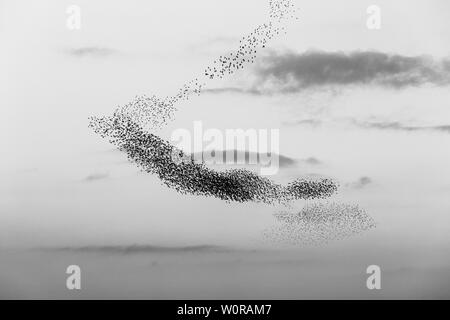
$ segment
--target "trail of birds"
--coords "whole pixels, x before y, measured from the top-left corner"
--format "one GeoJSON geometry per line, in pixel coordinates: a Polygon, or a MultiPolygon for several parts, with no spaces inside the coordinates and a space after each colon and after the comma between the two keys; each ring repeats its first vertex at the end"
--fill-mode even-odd
{"type": "Polygon", "coordinates": [[[184,154],[181,150],[176,148],[166,141],[153,134],[144,131],[142,127],[127,116],[122,114],[117,114],[111,117],[99,118],[90,124],[94,131],[114,144],[122,151],[126,153],[130,161],[136,164],[147,173],[156,174],[163,183],[183,194],[210,196],[227,201],[245,202],[250,201],[272,204],[277,203],[283,204],[293,200],[304,199],[327,198],[337,191],[337,186],[332,180],[324,179],[315,181],[302,179],[296,180],[285,186],[277,184],[248,170],[240,169],[234,169],[221,172],[210,169],[203,163],[197,163],[191,155],[184,154]]]}
{"type": "Polygon", "coordinates": [[[300,212],[296,213],[281,212],[275,215],[279,223],[263,232],[263,237],[271,242],[290,245],[306,244],[307,245],[318,245],[327,243],[334,240],[340,240],[373,228],[376,226],[375,221],[362,209],[356,205],[341,203],[317,203],[307,204],[300,212]]]}
{"type": "MultiPolygon", "coordinates": [[[[208,168],[202,163],[196,163],[166,141],[150,133],[146,130],[163,126],[173,117],[176,110],[175,105],[179,100],[188,99],[193,94],[200,94],[204,83],[197,78],[183,85],[176,95],[162,99],[155,96],[138,96],[130,102],[116,109],[113,115],[109,117],[91,117],[90,126],[94,131],[114,144],[128,155],[129,160],[135,163],[146,172],[156,174],[164,184],[185,194],[212,196],[228,201],[236,201],[240,202],[251,201],[270,203],[276,202],[281,203],[298,199],[326,198],[330,196],[337,191],[337,184],[327,178],[319,181],[307,180],[296,180],[285,186],[274,183],[270,180],[244,169],[237,169],[218,172],[208,168]],[[181,157],[182,161],[175,161],[181,157]]],[[[269,0],[269,17],[271,21],[258,26],[248,35],[243,37],[240,41],[238,49],[228,55],[222,55],[206,68],[203,75],[204,80],[210,80],[232,74],[246,65],[254,62],[258,48],[264,48],[270,40],[285,29],[280,23],[288,18],[294,18],[296,10],[292,0],[269,0]]]]}
{"type": "MultiPolygon", "coordinates": [[[[89,126],[102,137],[106,138],[120,150],[126,153],[129,160],[146,172],[157,176],[163,184],[183,194],[197,195],[214,197],[226,201],[246,202],[250,201],[271,204],[286,204],[291,201],[301,199],[307,200],[328,198],[338,190],[337,183],[329,179],[312,180],[298,179],[284,186],[244,169],[235,169],[223,171],[215,171],[196,161],[190,156],[173,146],[168,142],[149,132],[153,129],[161,128],[174,118],[177,103],[183,100],[188,100],[193,95],[200,95],[207,82],[229,76],[255,62],[259,50],[265,48],[274,37],[286,31],[283,23],[288,19],[298,19],[293,0],[269,0],[269,21],[256,27],[251,33],[241,38],[237,49],[219,57],[206,67],[201,75],[183,85],[175,95],[162,98],[144,95],[138,96],[128,103],[117,108],[111,116],[91,117],[89,126]]],[[[317,203],[306,205],[298,214],[286,213],[276,214],[279,224],[264,232],[264,237],[272,241],[295,244],[304,243],[320,243],[342,238],[372,228],[375,224],[370,216],[357,206],[342,204],[328,204],[317,203]]]]}
{"type": "Polygon", "coordinates": [[[116,113],[123,113],[128,115],[136,122],[148,129],[157,129],[162,127],[168,123],[174,116],[176,109],[175,105],[180,101],[188,100],[193,95],[200,95],[207,82],[216,79],[221,79],[232,74],[250,64],[254,64],[259,49],[265,48],[270,41],[276,36],[286,31],[283,22],[289,19],[299,19],[296,15],[297,11],[293,0],[269,0],[269,17],[270,21],[257,26],[250,34],[244,36],[240,39],[238,48],[227,54],[221,55],[205,68],[202,74],[194,79],[184,84],[175,95],[163,98],[159,98],[155,95],[149,97],[145,95],[137,96],[130,102],[117,108],[116,113]]]}

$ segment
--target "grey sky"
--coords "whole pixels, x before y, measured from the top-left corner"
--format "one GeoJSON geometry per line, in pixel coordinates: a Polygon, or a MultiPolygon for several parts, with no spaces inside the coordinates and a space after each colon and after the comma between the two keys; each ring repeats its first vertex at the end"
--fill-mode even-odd
{"type": "MultiPolygon", "coordinates": [[[[82,28],[76,32],[66,28],[66,9],[72,1],[3,0],[1,4],[0,38],[3,42],[0,54],[0,139],[3,152],[0,161],[0,249],[13,247],[146,245],[183,247],[193,245],[264,247],[272,245],[261,242],[261,232],[274,223],[273,213],[281,208],[249,204],[226,204],[214,199],[182,195],[161,185],[157,178],[141,172],[119,152],[103,152],[112,146],[88,129],[88,117],[107,115],[139,94],[163,96],[174,94],[182,85],[196,76],[219,55],[239,45],[236,40],[267,19],[267,4],[259,0],[243,1],[129,1],[77,1],[82,11],[82,28]],[[108,177],[86,183],[85,179],[106,173],[108,177]]],[[[358,203],[377,223],[377,229],[336,244],[338,252],[360,254],[374,247],[390,247],[390,256],[382,249],[376,257],[380,263],[388,261],[397,267],[408,266],[409,261],[421,261],[422,254],[430,249],[448,252],[450,199],[446,187],[450,178],[449,136],[446,127],[450,122],[450,92],[445,84],[448,79],[448,64],[440,64],[450,55],[450,3],[446,0],[395,1],[379,0],[382,17],[381,30],[368,30],[366,25],[368,1],[306,1],[297,1],[301,19],[288,25],[287,34],[274,39],[262,54],[268,57],[275,51],[274,60],[258,60],[260,74],[245,70],[232,77],[210,83],[206,89],[211,92],[179,104],[175,120],[156,134],[167,140],[176,128],[192,129],[193,121],[202,120],[205,129],[249,128],[280,129],[280,154],[300,161],[272,178],[283,181],[312,174],[334,178],[345,184],[367,176],[376,183],[376,188],[343,188],[331,201],[358,203]],[[351,119],[364,126],[333,126],[333,119],[351,119]],[[337,93],[323,87],[343,83],[357,86],[347,86],[337,93]],[[277,95],[257,94],[267,87],[281,87],[277,95]],[[300,159],[317,158],[325,165],[311,166],[300,159]],[[314,119],[329,126],[284,125],[288,123],[314,123],[314,119]],[[292,76],[299,84],[291,90],[285,79],[292,76]],[[394,130],[366,130],[376,123],[394,130]],[[265,85],[245,95],[257,81],[265,85]],[[403,90],[390,90],[395,85],[403,90]]],[[[329,257],[326,249],[307,253],[312,260],[329,257]]],[[[329,263],[314,278],[336,274],[329,263]]],[[[445,266],[447,262],[434,259],[427,270],[445,266]]],[[[305,202],[293,203],[292,211],[300,210],[305,202]]],[[[12,261],[7,270],[15,270],[12,261]]],[[[261,276],[266,269],[258,269],[261,276]]]]}

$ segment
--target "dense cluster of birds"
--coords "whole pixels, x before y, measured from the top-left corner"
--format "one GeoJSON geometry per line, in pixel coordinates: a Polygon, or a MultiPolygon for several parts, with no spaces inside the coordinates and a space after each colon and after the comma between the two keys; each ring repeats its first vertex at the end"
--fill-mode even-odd
{"type": "Polygon", "coordinates": [[[173,118],[176,109],[175,105],[180,101],[187,100],[193,95],[200,95],[207,82],[211,80],[224,77],[233,74],[247,65],[254,63],[257,56],[257,51],[261,48],[265,48],[271,39],[285,31],[284,20],[296,18],[296,9],[293,0],[269,0],[269,21],[258,26],[249,34],[241,38],[237,49],[226,54],[218,56],[211,65],[207,66],[201,75],[187,82],[180,88],[176,94],[160,98],[154,95],[150,97],[144,95],[135,97],[135,99],[123,106],[119,106],[115,111],[127,114],[144,127],[148,129],[156,129],[160,128],[173,118]]]}
{"type": "Polygon", "coordinates": [[[114,144],[122,151],[126,153],[130,161],[136,164],[147,173],[156,174],[163,183],[183,194],[210,196],[229,201],[245,202],[249,201],[269,203],[284,203],[298,199],[327,198],[337,191],[337,185],[330,179],[314,180],[296,180],[286,186],[279,185],[246,169],[235,169],[224,171],[216,171],[206,167],[204,163],[197,163],[192,156],[184,153],[166,141],[155,135],[147,132],[138,124],[127,116],[119,113],[109,117],[95,118],[90,124],[94,131],[114,144]]]}
{"type": "Polygon", "coordinates": [[[323,244],[333,240],[340,240],[372,228],[376,227],[375,220],[357,205],[330,202],[326,203],[317,202],[317,203],[306,204],[304,208],[298,213],[281,212],[275,215],[279,223],[263,232],[265,239],[274,242],[291,245],[302,244],[307,244],[312,245],[323,244]]]}

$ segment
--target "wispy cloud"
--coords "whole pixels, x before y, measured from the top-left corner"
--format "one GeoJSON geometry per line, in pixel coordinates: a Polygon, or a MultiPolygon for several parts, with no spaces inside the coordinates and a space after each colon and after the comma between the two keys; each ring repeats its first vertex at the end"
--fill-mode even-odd
{"type": "Polygon", "coordinates": [[[437,131],[450,133],[450,125],[445,125],[423,126],[416,126],[403,124],[399,122],[373,121],[360,121],[352,120],[351,122],[356,126],[363,128],[372,129],[387,130],[410,131],[437,131]]]}
{"type": "Polygon", "coordinates": [[[372,179],[370,177],[364,176],[362,178],[361,176],[358,180],[347,184],[346,186],[352,188],[356,189],[360,189],[369,185],[373,183],[372,179]]]}
{"type": "Polygon", "coordinates": [[[92,182],[93,181],[107,179],[109,176],[109,174],[105,173],[94,173],[89,175],[84,178],[84,181],[88,182],[92,182]]]}
{"type": "Polygon", "coordinates": [[[303,119],[287,121],[283,122],[284,125],[291,126],[310,126],[315,127],[320,126],[323,122],[323,121],[319,119],[310,118],[308,119],[303,119]]]}
{"type": "Polygon", "coordinates": [[[111,48],[94,46],[90,46],[88,47],[71,48],[66,51],[69,55],[70,55],[74,57],[105,57],[110,56],[117,53],[117,50],[111,48]]]}
{"type": "Polygon", "coordinates": [[[359,120],[346,118],[342,119],[328,119],[326,121],[319,119],[313,119],[295,120],[283,123],[286,125],[294,126],[313,127],[318,127],[323,125],[326,123],[340,123],[346,125],[357,127],[364,129],[387,130],[403,131],[408,132],[433,131],[437,132],[450,133],[450,125],[414,125],[403,123],[399,121],[368,120],[359,120]]]}
{"type": "Polygon", "coordinates": [[[303,53],[286,52],[282,53],[272,52],[261,59],[254,69],[250,78],[253,82],[246,88],[237,88],[231,87],[210,90],[211,93],[233,92],[255,94],[291,93],[309,89],[331,87],[341,87],[353,85],[376,86],[397,89],[428,84],[441,86],[450,84],[450,58],[444,59],[436,59],[430,56],[408,56],[371,51],[332,52],[316,51],[308,51],[303,53]]]}
{"type": "Polygon", "coordinates": [[[303,162],[310,165],[317,165],[322,164],[322,162],[316,158],[314,157],[310,157],[308,158],[302,159],[302,163],[303,162]]]}
{"type": "Polygon", "coordinates": [[[203,93],[217,94],[226,93],[235,93],[242,94],[256,95],[260,95],[264,94],[260,91],[256,89],[248,88],[249,89],[234,87],[224,87],[220,88],[207,88],[202,90],[203,93]]]}
{"type": "Polygon", "coordinates": [[[228,248],[219,246],[209,245],[181,246],[175,246],[171,247],[167,246],[141,245],[118,245],[98,246],[93,245],[89,246],[80,246],[62,247],[44,248],[40,248],[41,250],[52,251],[84,252],[85,253],[98,253],[121,254],[151,253],[172,253],[215,252],[223,252],[233,250],[228,248]]]}

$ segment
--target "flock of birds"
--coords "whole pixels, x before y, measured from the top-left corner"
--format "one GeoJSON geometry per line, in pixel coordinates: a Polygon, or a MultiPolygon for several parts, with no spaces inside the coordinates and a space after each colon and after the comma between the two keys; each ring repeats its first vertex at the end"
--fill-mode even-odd
{"type": "MultiPolygon", "coordinates": [[[[299,199],[321,199],[329,197],[337,191],[337,184],[329,179],[312,180],[298,179],[284,186],[244,169],[233,169],[219,172],[206,167],[204,163],[199,163],[150,131],[161,127],[174,117],[177,102],[189,99],[191,95],[200,95],[207,82],[217,78],[222,78],[233,73],[256,61],[258,49],[265,48],[272,38],[284,31],[283,22],[287,19],[297,18],[293,0],[269,0],[269,15],[270,21],[258,26],[248,35],[242,38],[237,49],[229,54],[219,56],[211,65],[206,67],[203,74],[182,86],[175,95],[162,98],[155,96],[138,96],[130,102],[117,108],[112,116],[98,117],[91,117],[89,126],[102,137],[107,139],[128,155],[128,159],[146,172],[156,175],[167,186],[183,194],[210,196],[227,201],[245,202],[250,201],[268,203],[284,203],[299,199]]],[[[295,242],[306,233],[297,232],[301,229],[310,231],[309,239],[322,238],[334,228],[340,234],[347,234],[370,227],[372,222],[360,209],[343,205],[337,205],[331,208],[322,206],[318,204],[304,208],[299,214],[277,217],[283,224],[267,233],[270,239],[282,234],[295,242]],[[351,230],[343,230],[342,224],[347,219],[353,220],[351,230]]]]}
{"type": "MultiPolygon", "coordinates": [[[[284,203],[292,200],[330,197],[337,189],[336,183],[326,178],[318,181],[301,179],[294,181],[286,186],[279,185],[264,177],[259,176],[245,169],[236,169],[219,172],[208,168],[202,163],[196,163],[168,142],[149,132],[145,129],[161,127],[174,116],[176,102],[183,99],[188,99],[191,94],[200,94],[203,83],[196,78],[183,86],[176,95],[162,99],[155,96],[138,96],[132,101],[117,109],[111,117],[91,118],[90,126],[99,134],[109,140],[128,155],[129,160],[135,163],[145,171],[157,175],[164,184],[182,193],[198,195],[213,196],[223,200],[240,202],[251,201],[270,203],[284,203]],[[185,161],[175,161],[174,155],[182,156],[185,161]]],[[[294,7],[292,0],[285,0],[277,1],[271,0],[269,4],[271,21],[255,28],[253,32],[241,39],[238,50],[226,56],[220,56],[212,66],[206,68],[205,75],[208,79],[220,78],[227,74],[231,74],[245,65],[254,61],[258,47],[264,48],[268,41],[278,34],[283,28],[279,23],[285,19],[290,13],[293,18],[294,7]]]]}
{"type": "Polygon", "coordinates": [[[279,34],[284,28],[276,24],[270,22],[258,26],[248,35],[242,38],[239,43],[239,47],[236,51],[231,52],[227,55],[220,55],[218,59],[214,61],[213,66],[208,66],[205,70],[204,75],[210,79],[220,78],[221,79],[226,75],[230,75],[234,73],[239,69],[243,69],[245,65],[255,62],[257,50],[259,48],[264,48],[273,37],[279,34]]]}
{"type": "Polygon", "coordinates": [[[372,217],[368,215],[365,211],[357,205],[330,202],[326,203],[317,202],[308,204],[297,214],[282,212],[275,215],[279,224],[268,229],[263,233],[264,238],[272,243],[279,243],[296,245],[300,244],[315,245],[320,245],[335,240],[340,240],[361,232],[374,228],[376,224],[372,217]]]}
{"type": "Polygon", "coordinates": [[[324,179],[316,181],[299,179],[294,181],[286,186],[279,185],[246,169],[235,169],[224,171],[216,171],[209,168],[203,163],[196,162],[191,156],[186,154],[158,136],[146,131],[136,123],[126,116],[119,114],[112,118],[104,118],[100,121],[95,122],[94,131],[103,137],[107,138],[121,150],[127,154],[129,160],[137,165],[147,173],[155,174],[167,186],[174,189],[183,194],[211,196],[227,201],[245,202],[249,201],[260,202],[271,204],[276,203],[284,204],[293,200],[304,199],[327,198],[337,191],[337,186],[332,180],[324,179]]]}

